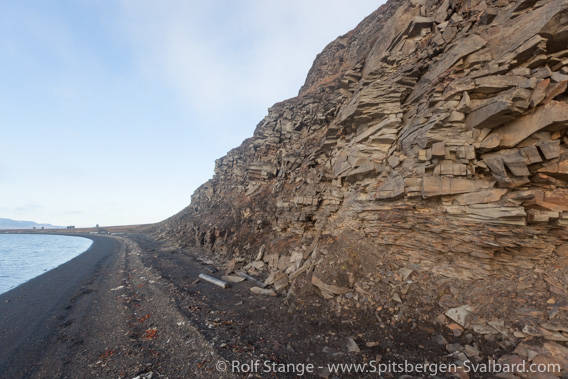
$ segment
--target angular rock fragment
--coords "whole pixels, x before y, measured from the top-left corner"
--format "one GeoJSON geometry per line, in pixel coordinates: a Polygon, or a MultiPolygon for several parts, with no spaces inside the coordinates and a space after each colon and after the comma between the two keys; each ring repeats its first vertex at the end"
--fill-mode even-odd
{"type": "Polygon", "coordinates": [[[550,164],[545,166],[538,170],[538,172],[547,174],[560,179],[564,180],[568,180],[568,161],[562,161],[550,164]]]}
{"type": "Polygon", "coordinates": [[[452,216],[475,221],[499,224],[522,225],[526,225],[527,214],[523,207],[515,206],[503,206],[493,203],[486,204],[475,204],[463,206],[449,206],[445,207],[447,213],[452,216]]]}
{"type": "Polygon", "coordinates": [[[412,102],[419,96],[421,96],[423,88],[435,80],[445,71],[460,59],[482,48],[486,43],[486,41],[478,35],[475,34],[470,36],[454,46],[451,50],[447,52],[441,60],[437,62],[417,84],[414,90],[407,101],[412,102]]]}
{"type": "Polygon", "coordinates": [[[530,171],[528,170],[526,161],[520,151],[516,149],[507,151],[501,155],[503,161],[509,170],[511,171],[513,175],[518,176],[526,176],[530,175],[530,171]]]}
{"type": "Polygon", "coordinates": [[[472,309],[471,306],[467,305],[462,305],[462,306],[450,309],[445,313],[446,316],[454,321],[463,327],[467,326],[467,320],[468,316],[472,313],[472,309]]]}
{"type": "Polygon", "coordinates": [[[543,161],[543,160],[537,147],[538,146],[529,146],[521,149],[520,151],[523,156],[525,160],[526,164],[531,165],[529,164],[539,163],[543,161]]]}
{"type": "Polygon", "coordinates": [[[270,289],[267,289],[259,287],[252,287],[251,286],[250,291],[256,294],[270,296],[277,296],[276,292],[270,289]]]}
{"type": "Polygon", "coordinates": [[[228,288],[228,283],[223,280],[201,273],[199,276],[199,278],[216,285],[224,289],[228,288]]]}
{"type": "Polygon", "coordinates": [[[313,275],[311,280],[312,284],[319,288],[321,290],[333,295],[340,295],[344,294],[348,292],[348,288],[338,286],[330,284],[327,284],[315,275],[313,275]]]}
{"type": "Polygon", "coordinates": [[[545,105],[538,107],[534,113],[519,117],[510,123],[497,129],[486,138],[488,138],[493,134],[498,134],[501,138],[500,147],[513,147],[534,133],[547,127],[551,127],[555,130],[568,127],[568,104],[563,102],[552,101],[545,105]]]}
{"type": "Polygon", "coordinates": [[[445,146],[444,142],[437,142],[432,145],[431,154],[432,156],[436,157],[440,157],[445,156],[445,146]]]}
{"type": "Polygon", "coordinates": [[[546,87],[544,95],[544,97],[542,100],[542,104],[545,104],[549,102],[565,92],[568,86],[568,80],[564,80],[557,83],[550,84],[546,87]]]}
{"type": "Polygon", "coordinates": [[[491,203],[499,201],[504,194],[509,191],[506,189],[500,189],[497,188],[488,190],[468,193],[456,196],[455,200],[461,205],[480,204],[491,203]]]}
{"type": "Polygon", "coordinates": [[[559,157],[559,149],[560,141],[556,140],[554,141],[550,141],[537,144],[538,149],[540,150],[545,158],[545,159],[550,160],[554,159],[559,157]]]}
{"type": "Polygon", "coordinates": [[[246,279],[239,276],[231,275],[226,275],[222,277],[222,280],[232,283],[239,283],[245,280],[246,279]]]}
{"type": "Polygon", "coordinates": [[[480,129],[487,128],[491,129],[497,127],[515,119],[515,117],[520,115],[530,104],[529,99],[531,92],[524,89],[515,89],[498,95],[487,101],[482,105],[472,111],[467,117],[465,124],[467,128],[476,128],[480,129]]]}
{"type": "Polygon", "coordinates": [[[385,199],[394,198],[404,193],[404,180],[402,176],[397,176],[392,178],[389,178],[383,182],[379,182],[379,185],[377,189],[377,199],[385,199]]]}
{"type": "Polygon", "coordinates": [[[482,93],[498,93],[513,87],[518,87],[524,84],[528,80],[525,78],[520,76],[504,75],[498,75],[494,76],[490,76],[479,78],[474,80],[474,91],[482,93]]]}
{"type": "Polygon", "coordinates": [[[345,343],[347,351],[351,353],[359,353],[360,351],[360,349],[356,342],[355,342],[353,338],[349,337],[348,336],[345,340],[345,343]]]}
{"type": "Polygon", "coordinates": [[[455,178],[436,176],[425,176],[423,179],[423,185],[422,194],[423,198],[429,198],[435,196],[460,194],[470,192],[475,192],[479,190],[491,188],[495,183],[495,181],[489,180],[474,180],[455,178]]]}

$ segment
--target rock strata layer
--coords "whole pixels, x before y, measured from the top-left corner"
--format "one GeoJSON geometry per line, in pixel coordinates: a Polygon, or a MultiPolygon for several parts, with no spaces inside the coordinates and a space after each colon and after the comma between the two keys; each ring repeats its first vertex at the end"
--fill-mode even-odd
{"type": "MultiPolygon", "coordinates": [[[[518,278],[535,271],[544,277],[543,267],[553,261],[557,270],[545,273],[557,290],[555,304],[567,300],[568,276],[564,253],[568,234],[568,91],[568,3],[564,0],[392,0],[364,20],[357,28],[329,44],[317,57],[298,96],[274,105],[249,139],[216,162],[214,177],[195,192],[188,208],[159,225],[158,235],[226,257],[253,273],[264,273],[279,292],[288,288],[299,277],[325,297],[345,296],[348,291],[370,292],[357,284],[364,275],[373,275],[374,266],[362,265],[363,256],[376,256],[383,262],[391,258],[397,268],[468,281],[491,278],[518,278]],[[354,251],[325,254],[346,237],[362,240],[354,251]],[[348,270],[342,269],[341,262],[349,262],[348,270]]],[[[567,309],[542,303],[543,309],[560,309],[562,315],[567,309]]]]}
{"type": "MultiPolygon", "coordinates": [[[[168,231],[216,251],[236,248],[244,236],[253,243],[256,235],[303,236],[319,231],[336,235],[346,228],[371,237],[379,236],[380,225],[389,226],[388,218],[408,217],[407,227],[423,218],[439,220],[458,231],[463,222],[482,223],[468,228],[490,231],[490,225],[534,226],[544,231],[568,225],[568,93],[568,6],[565,1],[391,1],[367,18],[354,30],[332,42],[317,58],[298,97],[274,105],[256,128],[254,136],[216,162],[215,177],[197,190],[189,207],[167,222],[168,231]]],[[[533,228],[510,228],[530,240],[533,228]]],[[[498,242],[492,252],[508,248],[498,242]]],[[[554,251],[554,244],[546,245],[542,251],[554,251]]],[[[429,230],[421,228],[414,234],[426,234],[429,230]]]]}

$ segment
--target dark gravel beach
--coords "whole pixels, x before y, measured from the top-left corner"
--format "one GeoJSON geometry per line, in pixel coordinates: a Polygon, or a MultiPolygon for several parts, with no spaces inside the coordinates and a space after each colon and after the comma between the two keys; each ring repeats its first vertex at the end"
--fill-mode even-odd
{"type": "MultiPolygon", "coordinates": [[[[254,282],[246,280],[224,289],[197,278],[202,272],[219,278],[225,273],[224,263],[206,259],[204,253],[165,241],[157,241],[148,235],[137,233],[111,237],[87,236],[95,241],[89,250],[70,261],[0,296],[0,378],[227,378],[362,377],[381,377],[370,365],[364,374],[337,369],[331,373],[328,364],[371,364],[408,361],[412,363],[435,362],[441,364],[451,362],[446,347],[466,345],[473,340],[481,349],[499,357],[508,350],[478,336],[459,335],[440,324],[424,321],[394,323],[381,321],[390,313],[344,305],[340,307],[317,296],[306,279],[300,279],[286,295],[266,296],[251,292],[254,282]]],[[[420,312],[432,319],[441,312],[438,308],[421,307],[420,312]]],[[[417,305],[417,295],[410,291],[405,298],[417,305]]],[[[439,373],[433,377],[444,378],[452,375],[439,373]]]]}
{"type": "MultiPolygon", "coordinates": [[[[221,272],[212,274],[215,264],[143,235],[131,235],[126,238],[87,236],[95,241],[88,251],[68,262],[0,296],[0,329],[4,339],[0,347],[0,378],[85,378],[98,377],[151,378],[234,377],[230,370],[217,370],[217,362],[281,362],[292,361],[302,363],[325,359],[317,339],[306,334],[308,328],[314,333],[351,331],[352,327],[327,319],[314,308],[305,315],[291,313],[282,299],[251,294],[251,282],[238,283],[226,290],[196,279],[202,272],[220,276],[221,272]],[[306,357],[304,353],[314,351],[313,357],[306,357]]],[[[279,377],[296,377],[295,373],[279,373],[279,377]]],[[[315,299],[315,307],[321,307],[319,301],[315,299]]]]}
{"type": "Polygon", "coordinates": [[[71,313],[75,319],[85,316],[81,310],[73,310],[73,306],[80,298],[93,292],[92,286],[104,281],[115,261],[114,257],[119,248],[117,241],[107,238],[84,236],[92,239],[94,243],[86,252],[66,263],[35,278],[0,296],[0,327],[3,342],[0,346],[0,371],[3,377],[27,377],[42,371],[42,365],[53,367],[54,362],[46,362],[45,358],[52,352],[58,338],[57,333],[58,328],[71,313]]]}
{"type": "Polygon", "coordinates": [[[169,329],[184,321],[169,304],[169,298],[157,293],[149,286],[156,284],[150,273],[142,275],[143,269],[138,258],[140,252],[135,244],[125,239],[82,235],[95,241],[89,250],[59,267],[31,280],[0,296],[0,332],[2,336],[0,347],[0,378],[79,378],[102,377],[148,377],[158,369],[172,377],[194,377],[187,364],[204,354],[208,357],[214,356],[199,338],[192,337],[190,349],[186,347],[187,337],[169,329]],[[159,352],[158,345],[167,344],[168,353],[159,352]],[[168,325],[156,332],[158,323],[168,325]],[[161,368],[162,362],[167,362],[167,368],[161,368]]]}

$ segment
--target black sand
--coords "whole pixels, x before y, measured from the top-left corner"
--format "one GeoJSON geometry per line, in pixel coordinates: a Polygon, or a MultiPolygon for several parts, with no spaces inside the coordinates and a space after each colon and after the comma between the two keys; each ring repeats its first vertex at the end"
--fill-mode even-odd
{"type": "Polygon", "coordinates": [[[84,253],[76,257],[68,262],[33,279],[0,296],[0,332],[2,336],[2,342],[0,346],[0,377],[27,377],[36,371],[38,365],[42,363],[53,345],[53,340],[56,336],[56,331],[61,321],[70,310],[74,302],[81,293],[81,289],[89,282],[104,280],[104,275],[115,258],[119,245],[115,240],[108,238],[84,236],[94,241],[90,248],[84,253]]]}

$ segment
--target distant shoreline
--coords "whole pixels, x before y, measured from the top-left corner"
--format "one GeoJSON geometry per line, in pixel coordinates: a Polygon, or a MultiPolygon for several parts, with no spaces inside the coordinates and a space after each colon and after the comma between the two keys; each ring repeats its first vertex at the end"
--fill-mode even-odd
{"type": "Polygon", "coordinates": [[[93,233],[98,234],[105,234],[104,232],[112,233],[135,232],[145,228],[150,227],[156,224],[135,224],[133,225],[92,227],[70,228],[33,229],[0,229],[0,234],[50,234],[73,235],[87,234],[92,235],[93,233]]]}

